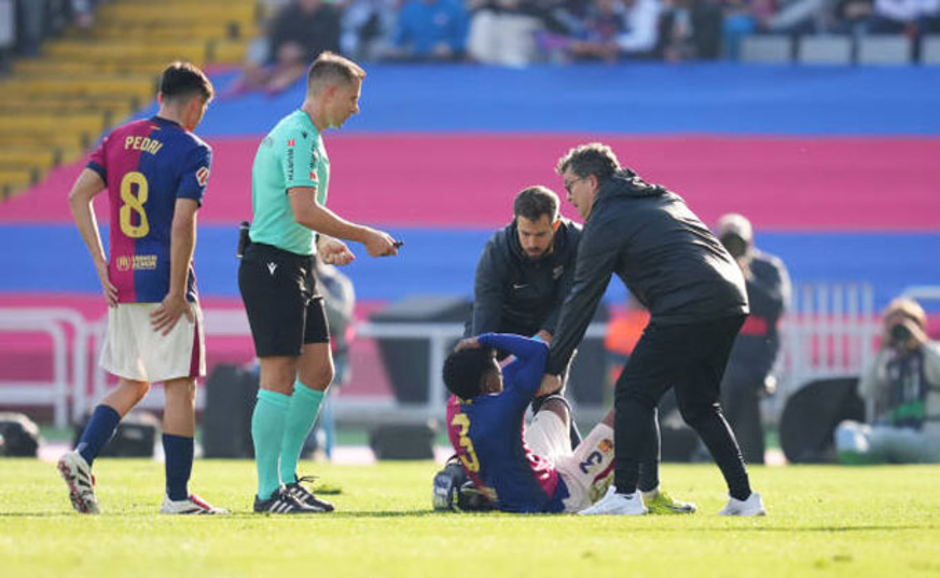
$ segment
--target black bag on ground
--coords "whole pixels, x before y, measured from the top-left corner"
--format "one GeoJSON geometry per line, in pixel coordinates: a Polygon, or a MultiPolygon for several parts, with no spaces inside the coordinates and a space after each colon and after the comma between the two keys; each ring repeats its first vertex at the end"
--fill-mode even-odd
{"type": "Polygon", "coordinates": [[[205,409],[201,421],[203,455],[207,458],[254,458],[254,452],[251,434],[251,419],[259,386],[259,380],[255,373],[234,365],[222,364],[216,365],[206,383],[205,409]]]}
{"type": "MultiPolygon", "coordinates": [[[[139,411],[132,411],[121,420],[117,427],[113,436],[99,453],[99,457],[144,458],[153,458],[155,447],[161,433],[161,424],[159,419],[149,412],[139,411]]],[[[76,447],[81,436],[87,425],[91,414],[86,414],[82,421],[75,426],[72,448],[76,447]]]]}
{"type": "Polygon", "coordinates": [[[812,382],[800,389],[787,400],[780,422],[780,440],[783,451],[788,461],[792,463],[836,463],[834,444],[834,432],[840,421],[849,420],[863,422],[865,418],[865,404],[857,392],[858,378],[847,378],[825,379],[812,382]]]}
{"type": "Polygon", "coordinates": [[[41,438],[38,425],[23,413],[6,412],[0,414],[0,455],[11,457],[37,457],[41,438]]]}

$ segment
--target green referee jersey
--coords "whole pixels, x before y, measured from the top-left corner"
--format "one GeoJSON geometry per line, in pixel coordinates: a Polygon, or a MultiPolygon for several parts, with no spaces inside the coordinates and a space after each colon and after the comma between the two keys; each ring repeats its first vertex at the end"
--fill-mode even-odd
{"type": "Polygon", "coordinates": [[[321,136],[307,113],[302,110],[297,110],[281,120],[264,139],[257,150],[252,170],[252,200],[253,218],[250,230],[251,242],[268,244],[293,253],[303,255],[312,255],[316,253],[314,231],[296,222],[290,204],[288,189],[295,187],[310,187],[316,189],[316,200],[321,205],[326,205],[330,164],[321,136]]]}

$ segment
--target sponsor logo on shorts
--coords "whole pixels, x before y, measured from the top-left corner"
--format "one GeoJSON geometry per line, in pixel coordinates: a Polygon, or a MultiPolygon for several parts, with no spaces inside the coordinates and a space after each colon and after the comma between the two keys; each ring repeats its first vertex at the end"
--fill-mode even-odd
{"type": "Polygon", "coordinates": [[[116,258],[115,264],[118,271],[128,271],[130,268],[130,257],[122,255],[116,258]]]}

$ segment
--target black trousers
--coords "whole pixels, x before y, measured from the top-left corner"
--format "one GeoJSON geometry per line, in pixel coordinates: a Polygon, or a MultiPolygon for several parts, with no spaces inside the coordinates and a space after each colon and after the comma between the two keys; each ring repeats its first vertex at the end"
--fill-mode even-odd
{"type": "Polygon", "coordinates": [[[749,464],[764,464],[766,447],[760,405],[764,384],[752,382],[730,382],[726,380],[722,385],[721,398],[721,405],[724,416],[731,427],[739,444],[745,462],[749,464]]]}
{"type": "Polygon", "coordinates": [[[654,318],[649,323],[616,384],[615,401],[616,412],[615,433],[615,484],[619,493],[632,493],[637,487],[640,463],[649,451],[651,433],[654,427],[654,411],[661,397],[670,387],[674,387],[680,412],[685,422],[697,432],[709,450],[726,480],[731,496],[745,500],[750,494],[748,476],[734,435],[722,415],[719,403],[720,385],[734,340],[744,320],[744,315],[698,323],[679,325],[664,325],[654,318]]]}

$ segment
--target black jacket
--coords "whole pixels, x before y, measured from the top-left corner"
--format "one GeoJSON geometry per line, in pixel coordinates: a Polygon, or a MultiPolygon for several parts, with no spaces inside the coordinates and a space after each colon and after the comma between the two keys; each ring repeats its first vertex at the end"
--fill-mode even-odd
{"type": "Polygon", "coordinates": [[[576,256],[581,234],[581,226],[563,218],[555,234],[552,252],[536,260],[527,257],[519,241],[516,221],[495,233],[486,244],[476,270],[472,316],[468,329],[469,336],[489,332],[514,333],[530,336],[543,329],[554,335],[561,306],[570,289],[574,274],[576,256]]]}
{"type": "Polygon", "coordinates": [[[558,326],[553,338],[547,372],[557,374],[563,370],[581,339],[614,273],[618,275],[633,295],[649,310],[652,322],[671,325],[695,323],[749,313],[743,274],[731,256],[679,196],[662,187],[646,183],[630,170],[622,169],[600,188],[583,232],[572,289],[564,304],[558,326]]]}
{"type": "Polygon", "coordinates": [[[752,276],[745,282],[750,310],[750,316],[737,337],[729,359],[722,387],[743,387],[753,390],[763,389],[765,380],[773,369],[780,347],[778,324],[790,299],[791,291],[789,277],[783,262],[779,258],[751,248],[750,268],[752,276]]]}

